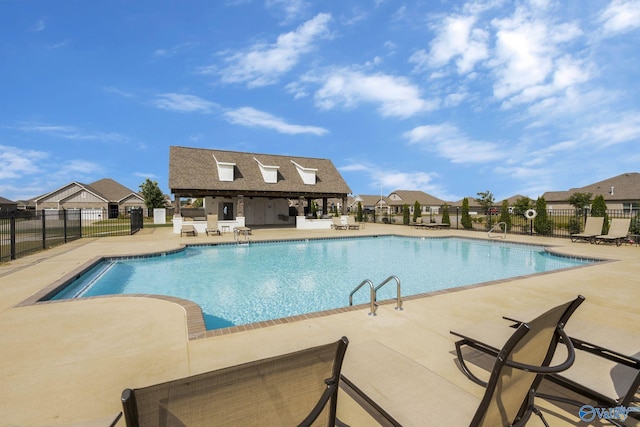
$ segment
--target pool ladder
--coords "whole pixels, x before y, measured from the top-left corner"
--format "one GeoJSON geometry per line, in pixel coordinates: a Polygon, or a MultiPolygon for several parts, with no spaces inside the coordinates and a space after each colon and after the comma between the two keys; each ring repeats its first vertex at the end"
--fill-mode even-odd
{"type": "Polygon", "coordinates": [[[500,237],[504,239],[506,238],[507,226],[506,222],[499,222],[488,231],[488,238],[490,238],[494,237],[491,233],[495,231],[502,231],[501,235],[494,236],[496,237],[500,237]]]}
{"type": "Polygon", "coordinates": [[[374,286],[370,279],[366,279],[353,289],[349,296],[349,306],[353,306],[353,295],[360,289],[367,284],[369,285],[370,293],[370,311],[369,316],[376,316],[377,304],[376,305],[377,298],[377,294],[378,290],[388,283],[394,280],[396,283],[397,292],[396,299],[396,305],[395,310],[402,311],[401,286],[400,280],[396,275],[391,275],[381,283],[377,286],[374,286]]]}

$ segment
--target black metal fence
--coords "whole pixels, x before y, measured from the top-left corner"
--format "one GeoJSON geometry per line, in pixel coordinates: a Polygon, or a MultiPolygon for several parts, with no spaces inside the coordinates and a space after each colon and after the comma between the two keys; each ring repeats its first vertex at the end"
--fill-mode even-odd
{"type": "MultiPolygon", "coordinates": [[[[515,234],[544,236],[560,238],[570,238],[571,234],[583,232],[586,218],[592,214],[588,211],[577,211],[573,209],[556,209],[547,211],[546,218],[536,213],[535,217],[512,213],[502,217],[500,213],[495,213],[491,215],[472,215],[472,222],[473,230],[480,231],[488,231],[499,222],[503,221],[507,223],[507,229],[509,233],[515,234]]],[[[630,234],[640,234],[640,212],[628,210],[607,210],[603,233],[607,232],[608,224],[613,218],[631,218],[630,234]]],[[[462,228],[460,213],[453,212],[450,218],[452,227],[462,228]]]]}
{"type": "Polygon", "coordinates": [[[0,218],[0,262],[16,259],[36,251],[42,250],[84,237],[120,236],[133,234],[143,228],[143,213],[141,209],[134,209],[119,212],[118,218],[108,218],[107,212],[96,210],[69,209],[65,210],[17,211],[0,218]]]}

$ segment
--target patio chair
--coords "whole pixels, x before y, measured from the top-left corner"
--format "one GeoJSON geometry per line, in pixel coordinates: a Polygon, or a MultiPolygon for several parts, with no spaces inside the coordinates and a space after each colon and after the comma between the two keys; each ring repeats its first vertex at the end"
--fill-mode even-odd
{"type": "Polygon", "coordinates": [[[422,228],[426,225],[425,224],[422,220],[422,217],[417,217],[415,221],[411,224],[413,227],[417,229],[422,228]]]}
{"type": "Polygon", "coordinates": [[[576,242],[579,240],[585,240],[594,243],[596,236],[601,235],[602,231],[602,227],[604,222],[604,217],[587,217],[584,230],[582,233],[571,234],[571,242],[576,242]]]}
{"type": "Polygon", "coordinates": [[[571,366],[575,356],[574,347],[564,331],[564,325],[585,298],[579,295],[577,298],[553,308],[530,322],[520,324],[511,335],[495,358],[491,374],[487,382],[479,382],[487,389],[481,399],[407,358],[381,346],[374,351],[368,351],[365,360],[358,360],[346,366],[342,376],[347,393],[353,392],[359,398],[364,408],[374,411],[392,425],[413,426],[432,425],[467,426],[524,426],[533,412],[545,420],[534,404],[537,389],[545,375],[560,372],[571,366]],[[554,366],[550,365],[559,342],[563,343],[566,348],[566,360],[554,366]]]}
{"type": "MultiPolygon", "coordinates": [[[[561,372],[548,374],[545,378],[560,386],[586,397],[606,407],[629,406],[634,399],[636,392],[640,386],[640,359],[637,351],[638,347],[632,342],[623,342],[627,337],[613,335],[614,331],[596,324],[582,320],[573,320],[567,330],[575,349],[575,359],[570,368],[561,372]],[[607,348],[596,343],[599,337],[608,344],[615,343],[607,348]]],[[[514,329],[523,323],[512,316],[503,318],[515,323],[511,325],[490,322],[476,323],[468,330],[451,331],[452,334],[462,338],[455,343],[458,364],[464,374],[475,383],[482,384],[482,380],[472,372],[468,364],[470,359],[479,365],[483,362],[474,354],[468,352],[466,359],[462,348],[469,347],[495,358],[499,352],[499,348],[509,339],[514,329]]],[[[586,402],[559,396],[537,393],[535,395],[546,400],[558,401],[580,407],[586,402]]],[[[564,345],[559,347],[551,363],[556,363],[565,357],[564,345]]]]}
{"type": "Polygon", "coordinates": [[[347,219],[347,226],[349,230],[359,230],[360,226],[355,222],[355,218],[351,216],[348,216],[347,219]]]}
{"type": "Polygon", "coordinates": [[[122,401],[127,427],[162,426],[286,426],[335,425],[339,377],[348,342],[346,336],[335,342],[291,353],[221,369],[142,388],[123,390],[122,401]]]}
{"type": "Polygon", "coordinates": [[[184,235],[189,235],[196,236],[197,234],[197,232],[194,226],[189,224],[183,224],[181,228],[181,237],[184,235]]]}
{"type": "Polygon", "coordinates": [[[611,221],[610,227],[606,235],[599,235],[595,237],[595,243],[599,244],[603,242],[614,243],[619,247],[628,237],[631,222],[631,218],[613,218],[611,221]]]}
{"type": "Polygon", "coordinates": [[[218,228],[218,215],[209,214],[208,216],[207,214],[207,227],[205,230],[206,235],[209,235],[209,233],[214,233],[218,235],[222,235],[219,229],[218,228]]]}
{"type": "Polygon", "coordinates": [[[347,230],[348,228],[348,226],[347,225],[342,223],[342,221],[340,217],[332,217],[332,223],[331,228],[338,230],[347,230]]]}

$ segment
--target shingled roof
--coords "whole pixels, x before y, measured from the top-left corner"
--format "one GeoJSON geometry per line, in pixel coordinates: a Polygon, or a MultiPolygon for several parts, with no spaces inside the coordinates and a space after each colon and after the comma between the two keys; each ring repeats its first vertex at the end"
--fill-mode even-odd
{"type": "Polygon", "coordinates": [[[554,202],[567,201],[571,195],[577,192],[586,193],[590,193],[594,196],[602,195],[606,201],[615,201],[640,200],[640,173],[634,172],[632,173],[626,173],[579,188],[572,188],[567,191],[553,191],[545,192],[543,196],[547,202],[554,202]]]}
{"type": "Polygon", "coordinates": [[[351,190],[331,161],[326,159],[252,153],[207,149],[171,146],[169,166],[169,186],[172,193],[190,197],[213,196],[232,196],[240,194],[247,196],[282,197],[345,197],[351,190]],[[219,164],[233,165],[233,175],[231,180],[221,180],[218,167],[219,164]],[[270,169],[275,175],[275,182],[270,182],[263,176],[264,168],[270,169]],[[312,176],[315,171],[315,181],[309,184],[303,181],[304,170],[312,176]]]}

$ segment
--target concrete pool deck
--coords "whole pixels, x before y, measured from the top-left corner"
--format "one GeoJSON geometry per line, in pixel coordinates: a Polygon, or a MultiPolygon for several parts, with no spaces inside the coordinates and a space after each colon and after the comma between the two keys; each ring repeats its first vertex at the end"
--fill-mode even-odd
{"type": "MultiPolygon", "coordinates": [[[[126,387],[138,387],[333,341],[344,335],[350,339],[343,372],[348,373],[349,366],[367,355],[365,351],[372,341],[385,345],[477,396],[481,396],[484,390],[467,379],[455,365],[454,338],[448,331],[486,320],[498,319],[505,314],[534,309],[543,309],[583,294],[587,299],[573,317],[593,321],[625,338],[640,354],[640,248],[635,246],[595,245],[560,239],[508,235],[506,241],[551,245],[561,253],[583,257],[615,260],[596,265],[505,281],[458,291],[436,293],[428,297],[405,300],[403,312],[394,310],[394,304],[381,304],[375,317],[368,316],[366,308],[216,336],[190,340],[185,308],[179,304],[155,298],[127,297],[109,297],[21,306],[23,301],[97,257],[152,253],[176,249],[185,244],[233,241],[233,235],[184,237],[173,235],[170,228],[147,228],[132,236],[79,240],[0,265],[0,426],[49,426],[70,424],[87,425],[89,421],[116,415],[121,410],[120,393],[126,387]]],[[[367,224],[365,229],[357,231],[332,230],[256,229],[251,239],[256,240],[289,239],[353,235],[387,234],[486,238],[486,233],[451,230],[417,230],[409,227],[367,224]]],[[[537,399],[551,426],[590,425],[579,420],[577,408],[556,405],[537,399]]],[[[341,392],[338,414],[342,421],[355,426],[379,425],[345,394],[341,392]]],[[[528,425],[543,425],[534,416],[528,425]]],[[[408,384],[406,393],[416,392],[416,388],[408,384]]],[[[427,388],[419,393],[438,393],[427,388]]]]}

